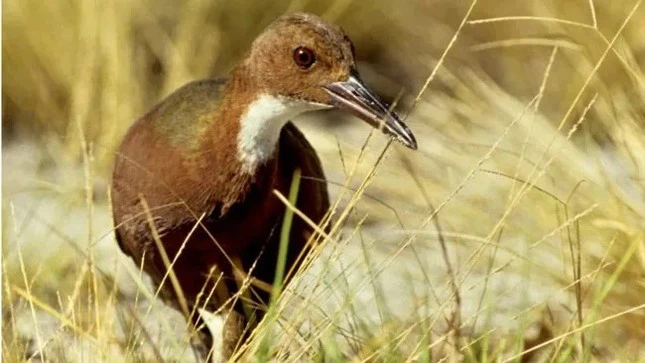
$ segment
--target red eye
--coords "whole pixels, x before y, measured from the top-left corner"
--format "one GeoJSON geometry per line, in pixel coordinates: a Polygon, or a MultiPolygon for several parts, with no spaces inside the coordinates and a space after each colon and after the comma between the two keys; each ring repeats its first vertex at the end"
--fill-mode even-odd
{"type": "Polygon", "coordinates": [[[295,49],[293,55],[293,59],[297,66],[303,69],[308,69],[315,63],[316,59],[314,52],[310,49],[306,47],[299,47],[295,49]]]}

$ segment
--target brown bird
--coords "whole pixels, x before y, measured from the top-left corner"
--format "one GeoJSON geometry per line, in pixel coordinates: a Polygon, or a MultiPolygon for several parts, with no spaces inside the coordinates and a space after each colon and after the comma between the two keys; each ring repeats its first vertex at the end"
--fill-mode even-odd
{"type": "MultiPolygon", "coordinates": [[[[417,146],[413,135],[405,125],[361,80],[356,68],[353,44],[343,30],[311,14],[296,13],[280,17],[255,40],[245,58],[231,71],[229,78],[191,82],[175,91],[132,125],[119,148],[113,174],[112,201],[117,240],[120,248],[148,273],[157,285],[162,283],[166,298],[186,314],[204,304],[210,310],[227,306],[222,355],[227,358],[246,340],[269,302],[270,290],[255,287],[274,283],[280,231],[286,208],[272,190],[288,195],[295,169],[300,169],[303,177],[297,199],[297,208],[316,223],[321,222],[329,207],[329,199],[323,169],[314,149],[290,120],[304,112],[335,107],[348,111],[412,149],[417,146]],[[240,290],[240,276],[250,276],[256,282],[242,298],[227,301],[240,290]],[[203,301],[212,288],[216,291],[208,301],[203,301]],[[221,273],[223,278],[218,286],[214,286],[221,273]],[[166,277],[170,265],[173,273],[166,277]]],[[[310,225],[296,215],[291,228],[286,268],[295,271],[307,250],[307,242],[314,232],[310,225]]],[[[203,329],[206,339],[211,340],[209,333],[203,329]]]]}

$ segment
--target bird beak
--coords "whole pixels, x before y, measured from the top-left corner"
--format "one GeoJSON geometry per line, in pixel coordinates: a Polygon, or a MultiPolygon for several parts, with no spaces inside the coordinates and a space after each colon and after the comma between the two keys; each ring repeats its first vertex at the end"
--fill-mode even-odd
{"type": "Polygon", "coordinates": [[[372,126],[393,137],[407,147],[416,150],[417,148],[417,143],[413,134],[396,113],[389,111],[387,106],[364,84],[356,70],[352,70],[349,77],[346,81],[336,82],[322,87],[331,97],[333,106],[346,110],[365,121],[372,126]]]}

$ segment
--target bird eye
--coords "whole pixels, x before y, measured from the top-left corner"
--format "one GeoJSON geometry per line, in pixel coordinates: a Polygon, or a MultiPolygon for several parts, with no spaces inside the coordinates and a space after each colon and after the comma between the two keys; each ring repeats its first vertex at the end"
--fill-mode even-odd
{"type": "Polygon", "coordinates": [[[305,70],[310,68],[315,63],[316,59],[314,52],[310,49],[306,47],[299,47],[295,49],[293,55],[293,59],[297,66],[305,70]]]}

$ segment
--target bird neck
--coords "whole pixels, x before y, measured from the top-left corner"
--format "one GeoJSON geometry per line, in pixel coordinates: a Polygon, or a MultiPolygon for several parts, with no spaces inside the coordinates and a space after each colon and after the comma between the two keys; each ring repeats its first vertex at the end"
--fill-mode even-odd
{"type": "Polygon", "coordinates": [[[227,100],[225,109],[234,111],[236,116],[228,118],[236,121],[235,149],[243,170],[248,173],[253,174],[259,166],[263,165],[275,155],[281,131],[285,124],[300,114],[312,110],[320,109],[321,106],[292,98],[280,96],[279,93],[261,86],[248,66],[243,61],[234,71],[225,92],[227,100]]]}
{"type": "MultiPolygon", "coordinates": [[[[199,152],[191,154],[191,158],[195,164],[194,170],[199,174],[201,179],[209,181],[207,188],[202,194],[210,196],[204,199],[206,204],[210,199],[216,200],[220,208],[219,214],[225,214],[232,205],[244,202],[254,190],[265,189],[270,190],[277,170],[277,149],[275,145],[268,151],[269,147],[255,140],[259,147],[267,147],[262,152],[262,158],[252,159],[247,155],[250,141],[242,145],[240,133],[244,132],[245,126],[243,120],[258,97],[257,92],[250,92],[253,84],[253,79],[236,68],[226,84],[222,87],[217,109],[214,114],[208,115],[208,127],[201,132],[199,152]]],[[[277,144],[279,140],[279,131],[273,143],[277,144]]],[[[259,132],[268,132],[262,128],[259,132]]]]}

